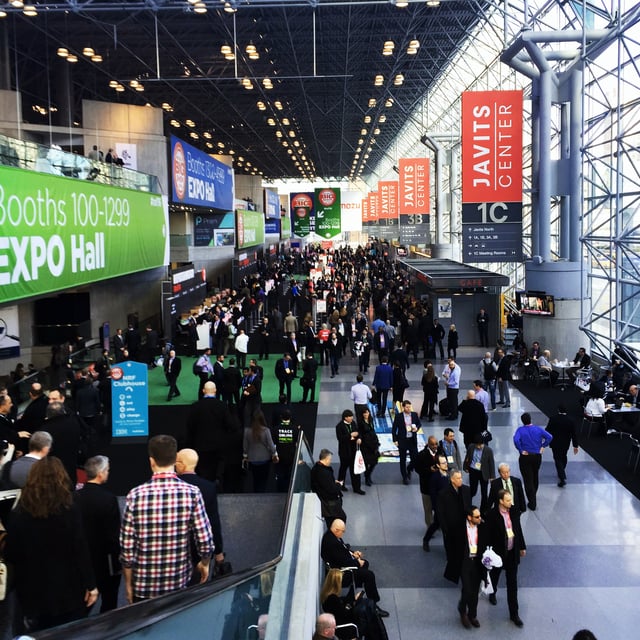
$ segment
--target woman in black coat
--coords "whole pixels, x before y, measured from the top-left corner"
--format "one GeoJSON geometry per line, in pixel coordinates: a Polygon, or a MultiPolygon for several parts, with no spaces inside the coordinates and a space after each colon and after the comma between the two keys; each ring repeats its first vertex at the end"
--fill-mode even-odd
{"type": "Polygon", "coordinates": [[[378,462],[380,445],[378,437],[375,431],[373,420],[369,409],[365,408],[362,412],[358,425],[358,432],[362,440],[361,448],[366,468],[364,473],[365,479],[365,483],[368,487],[372,485],[371,475],[378,462]]]}
{"type": "Polygon", "coordinates": [[[448,357],[456,359],[457,357],[457,350],[459,342],[458,335],[455,324],[451,324],[448,332],[447,341],[448,357]]]}
{"type": "Polygon", "coordinates": [[[427,418],[430,423],[434,421],[433,417],[438,400],[438,391],[439,387],[438,378],[431,363],[427,363],[421,380],[421,385],[423,389],[423,402],[419,418],[427,418]]]}
{"type": "Polygon", "coordinates": [[[59,459],[52,456],[37,461],[31,468],[17,508],[9,519],[5,559],[13,565],[17,595],[25,623],[20,634],[57,626],[86,616],[89,607],[95,603],[98,593],[87,542],[85,538],[80,510],[73,502],[68,475],[59,459]]]}
{"type": "Polygon", "coordinates": [[[400,362],[393,362],[393,383],[392,388],[393,400],[394,406],[397,402],[402,403],[404,396],[404,392],[408,385],[405,375],[399,363],[400,362]]]}

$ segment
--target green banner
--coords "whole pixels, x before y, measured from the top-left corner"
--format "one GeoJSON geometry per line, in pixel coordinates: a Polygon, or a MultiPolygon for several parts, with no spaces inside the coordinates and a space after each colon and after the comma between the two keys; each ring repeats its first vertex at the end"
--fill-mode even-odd
{"type": "Polygon", "coordinates": [[[288,215],[284,215],[286,216],[281,217],[281,239],[286,239],[291,238],[291,219],[288,215]]]}
{"type": "Polygon", "coordinates": [[[340,188],[325,188],[323,189],[315,189],[315,209],[316,219],[315,230],[317,234],[323,238],[332,238],[341,234],[341,207],[340,188]]]}
{"type": "Polygon", "coordinates": [[[0,302],[6,302],[111,278],[160,266],[168,262],[168,227],[166,203],[160,195],[67,178],[0,166],[0,302]]]}
{"type": "Polygon", "coordinates": [[[264,244],[265,238],[265,234],[264,225],[265,227],[264,215],[262,212],[239,209],[236,212],[237,238],[237,248],[239,249],[264,244]]]}

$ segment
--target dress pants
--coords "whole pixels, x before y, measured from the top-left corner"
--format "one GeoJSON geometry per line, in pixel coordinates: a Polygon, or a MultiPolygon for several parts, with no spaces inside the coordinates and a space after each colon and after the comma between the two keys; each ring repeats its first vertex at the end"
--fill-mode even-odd
{"type": "Polygon", "coordinates": [[[410,438],[406,438],[398,441],[399,461],[401,473],[403,480],[408,478],[406,458],[408,452],[411,460],[410,467],[412,469],[414,468],[418,452],[417,449],[416,433],[410,438]]]}
{"type": "Polygon", "coordinates": [[[458,398],[459,388],[448,388],[447,386],[446,394],[450,407],[450,417],[457,419],[458,415],[458,398]]]}
{"type": "Polygon", "coordinates": [[[558,479],[562,481],[566,481],[566,467],[568,462],[567,455],[567,450],[555,448],[552,448],[553,456],[558,478],[558,479]]]}
{"type": "Polygon", "coordinates": [[[481,572],[476,558],[470,558],[466,553],[462,563],[460,576],[462,585],[460,601],[458,607],[459,613],[466,613],[471,620],[477,618],[477,612],[478,596],[481,579],[481,572]]]}
{"type": "Polygon", "coordinates": [[[352,489],[357,492],[361,490],[361,478],[360,474],[355,474],[353,471],[353,467],[356,450],[354,449],[347,458],[340,457],[340,464],[338,472],[338,481],[344,483],[346,479],[346,474],[348,469],[351,479],[352,489]]]}
{"type": "Polygon", "coordinates": [[[528,502],[531,508],[535,509],[537,505],[536,497],[539,481],[539,471],[541,464],[542,458],[541,454],[530,454],[526,455],[520,455],[519,460],[519,467],[528,502]]]}
{"type": "Polygon", "coordinates": [[[488,493],[488,481],[483,479],[482,471],[473,468],[469,470],[469,483],[471,498],[475,497],[479,484],[480,488],[481,499],[480,510],[482,514],[485,510],[487,505],[488,493]]]}
{"type": "Polygon", "coordinates": [[[378,417],[384,414],[387,408],[387,405],[389,389],[379,389],[378,392],[379,397],[378,404],[378,417]]]}
{"type": "Polygon", "coordinates": [[[494,592],[497,592],[498,584],[501,573],[504,569],[506,575],[507,597],[509,612],[511,618],[518,616],[519,607],[518,603],[517,590],[518,559],[515,550],[507,551],[507,555],[502,568],[497,568],[491,569],[490,574],[492,584],[494,588],[494,592]]]}

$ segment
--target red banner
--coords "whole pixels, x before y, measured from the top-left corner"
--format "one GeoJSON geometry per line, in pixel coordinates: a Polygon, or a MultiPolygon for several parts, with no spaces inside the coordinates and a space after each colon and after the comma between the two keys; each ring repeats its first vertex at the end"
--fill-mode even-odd
{"type": "Polygon", "coordinates": [[[379,215],[379,219],[387,219],[398,220],[398,181],[380,181],[378,184],[379,204],[380,202],[379,215]]]}
{"type": "Polygon", "coordinates": [[[429,159],[425,158],[401,158],[399,161],[399,213],[402,215],[425,214],[430,212],[430,198],[429,185],[430,187],[429,159]]]}
{"type": "Polygon", "coordinates": [[[521,90],[505,91],[465,92],[462,96],[462,203],[499,202],[522,202],[522,138],[523,94],[521,90]]]}
{"type": "Polygon", "coordinates": [[[369,209],[369,198],[368,196],[362,199],[362,224],[367,224],[370,222],[369,209]]]}
{"type": "Polygon", "coordinates": [[[379,205],[378,192],[370,192],[368,196],[369,202],[369,222],[374,224],[378,222],[379,218],[379,205]]]}

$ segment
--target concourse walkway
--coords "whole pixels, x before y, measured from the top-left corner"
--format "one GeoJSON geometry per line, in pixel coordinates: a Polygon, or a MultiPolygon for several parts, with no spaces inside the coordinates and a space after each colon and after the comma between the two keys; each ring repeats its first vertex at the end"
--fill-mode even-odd
{"type": "MultiPolygon", "coordinates": [[[[519,568],[519,605],[524,627],[518,630],[508,618],[504,574],[500,580],[496,607],[481,596],[478,609],[479,629],[463,629],[456,609],[460,590],[442,577],[445,561],[441,532],[432,539],[430,554],[421,550],[425,526],[418,481],[414,473],[410,486],[403,486],[397,462],[379,463],[373,474],[374,487],[363,486],[366,496],[345,493],[344,506],[348,516],[345,540],[372,562],[382,599],[380,605],[391,613],[385,620],[391,640],[451,639],[469,635],[493,640],[546,638],[556,640],[568,640],[581,628],[591,629],[599,640],[635,637],[637,622],[637,604],[640,600],[640,502],[582,450],[575,457],[570,449],[567,487],[558,488],[552,454],[548,449],[543,456],[537,511],[524,513],[521,519],[528,550],[519,568]]],[[[338,463],[335,429],[343,409],[353,408],[349,393],[358,371],[357,362],[348,356],[341,361],[340,374],[333,379],[322,376],[314,451],[315,459],[323,446],[333,451],[336,476],[338,463]]],[[[545,426],[555,407],[545,408],[545,415],[512,387],[510,409],[499,408],[489,415],[489,427],[493,435],[492,447],[497,465],[502,462],[510,463],[513,475],[520,477],[512,436],[522,412],[530,411],[534,424],[545,426]]],[[[485,350],[481,348],[460,348],[457,361],[462,370],[461,401],[478,375],[478,363],[485,350]]],[[[410,385],[405,394],[419,413],[422,403],[421,379],[423,368],[421,359],[406,372],[410,385]]],[[[457,423],[436,417],[435,422],[422,424],[426,435],[434,434],[440,441],[445,427],[454,427],[459,445],[463,446],[457,423]]],[[[365,382],[370,385],[377,359],[374,353],[365,382]]],[[[446,364],[438,360],[434,363],[438,375],[446,364]]],[[[444,384],[440,385],[440,398],[444,397],[444,384]]],[[[478,492],[473,504],[480,504],[478,492]]]]}

